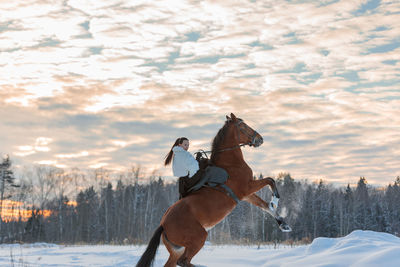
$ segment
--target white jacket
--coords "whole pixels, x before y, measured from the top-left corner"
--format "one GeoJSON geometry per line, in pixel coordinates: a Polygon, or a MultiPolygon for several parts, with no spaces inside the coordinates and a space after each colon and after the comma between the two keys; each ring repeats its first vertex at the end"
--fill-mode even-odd
{"type": "Polygon", "coordinates": [[[175,146],[172,150],[173,150],[173,162],[172,166],[173,174],[174,176],[179,177],[187,176],[189,173],[189,177],[192,177],[199,169],[199,165],[195,158],[187,151],[183,149],[183,148],[179,146],[175,146]]]}

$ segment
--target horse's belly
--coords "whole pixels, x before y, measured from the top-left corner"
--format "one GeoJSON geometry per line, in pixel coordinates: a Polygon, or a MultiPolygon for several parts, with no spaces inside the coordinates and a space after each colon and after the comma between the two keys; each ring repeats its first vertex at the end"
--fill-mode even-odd
{"type": "Polygon", "coordinates": [[[207,229],[214,227],[218,223],[224,219],[227,215],[231,213],[235,206],[234,202],[230,198],[224,197],[219,197],[221,196],[214,197],[214,194],[211,194],[206,197],[201,194],[197,195],[193,195],[192,200],[193,198],[193,203],[189,206],[191,212],[202,226],[207,229]]]}
{"type": "Polygon", "coordinates": [[[189,227],[193,224],[199,223],[204,229],[210,229],[225,218],[234,208],[236,204],[231,198],[217,191],[210,189],[204,190],[202,189],[182,199],[169,208],[164,215],[161,221],[161,225],[175,228],[178,232],[185,228],[189,227]]]}

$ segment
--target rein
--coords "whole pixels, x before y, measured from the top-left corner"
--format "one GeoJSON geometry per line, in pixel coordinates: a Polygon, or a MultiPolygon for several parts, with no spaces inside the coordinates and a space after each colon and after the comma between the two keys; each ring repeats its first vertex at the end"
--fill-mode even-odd
{"type": "MultiPolygon", "coordinates": [[[[228,148],[219,150],[215,152],[221,153],[219,152],[221,152],[233,150],[247,145],[251,146],[251,142],[243,144],[241,144],[237,145],[233,147],[228,148]]],[[[208,160],[208,158],[207,154],[209,154],[213,151],[211,151],[197,150],[199,151],[194,153],[194,154],[199,153],[201,153],[205,155],[208,160]]]]}

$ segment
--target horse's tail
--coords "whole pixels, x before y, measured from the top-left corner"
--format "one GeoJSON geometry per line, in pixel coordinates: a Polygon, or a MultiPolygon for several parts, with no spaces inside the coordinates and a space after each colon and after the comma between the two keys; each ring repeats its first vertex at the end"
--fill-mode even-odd
{"type": "Polygon", "coordinates": [[[153,235],[145,251],[140,259],[136,265],[136,267],[148,267],[152,266],[153,261],[155,257],[156,252],[160,243],[160,238],[163,231],[164,230],[162,226],[160,225],[156,230],[153,235]]]}

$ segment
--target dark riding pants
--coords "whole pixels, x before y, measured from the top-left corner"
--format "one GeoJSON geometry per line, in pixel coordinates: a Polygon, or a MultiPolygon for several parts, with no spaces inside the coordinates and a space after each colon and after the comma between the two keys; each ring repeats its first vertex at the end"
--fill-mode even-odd
{"type": "Polygon", "coordinates": [[[200,169],[191,177],[189,179],[189,176],[180,177],[178,181],[179,185],[178,184],[179,192],[179,199],[180,199],[188,195],[188,190],[200,181],[204,174],[204,170],[200,169]]]}

